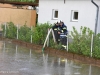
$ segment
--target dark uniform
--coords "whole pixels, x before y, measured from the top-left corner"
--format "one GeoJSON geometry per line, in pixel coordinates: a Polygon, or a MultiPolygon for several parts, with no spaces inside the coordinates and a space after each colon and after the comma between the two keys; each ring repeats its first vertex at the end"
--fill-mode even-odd
{"type": "Polygon", "coordinates": [[[56,22],[52,28],[54,32],[55,37],[57,44],[59,44],[60,38],[60,34],[58,34],[59,23],[57,21],[57,24],[56,22]]]}
{"type": "Polygon", "coordinates": [[[60,22],[59,30],[60,34],[60,41],[62,45],[62,47],[66,49],[67,45],[67,32],[68,34],[67,28],[64,24],[63,22],[60,22]]]}

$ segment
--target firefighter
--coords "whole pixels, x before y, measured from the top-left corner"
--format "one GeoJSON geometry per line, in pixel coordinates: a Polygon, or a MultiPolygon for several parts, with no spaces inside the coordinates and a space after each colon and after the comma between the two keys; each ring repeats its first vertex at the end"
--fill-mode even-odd
{"type": "Polygon", "coordinates": [[[58,34],[59,23],[57,22],[55,22],[53,27],[52,28],[54,32],[55,38],[58,45],[60,41],[60,34],[58,34]]]}
{"type": "Polygon", "coordinates": [[[67,47],[67,36],[68,30],[67,32],[67,27],[64,23],[63,21],[60,21],[58,32],[59,35],[60,33],[60,41],[62,45],[62,46],[65,50],[67,47]]]}

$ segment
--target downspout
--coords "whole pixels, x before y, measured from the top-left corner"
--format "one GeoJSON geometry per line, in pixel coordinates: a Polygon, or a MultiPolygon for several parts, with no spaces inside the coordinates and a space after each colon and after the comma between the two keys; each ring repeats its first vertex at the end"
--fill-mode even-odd
{"type": "Polygon", "coordinates": [[[97,32],[98,20],[99,10],[99,6],[92,0],[91,1],[97,8],[96,20],[95,25],[95,32],[94,32],[96,36],[97,32]]]}
{"type": "Polygon", "coordinates": [[[65,0],[64,0],[64,4],[65,4],[65,0]]]}

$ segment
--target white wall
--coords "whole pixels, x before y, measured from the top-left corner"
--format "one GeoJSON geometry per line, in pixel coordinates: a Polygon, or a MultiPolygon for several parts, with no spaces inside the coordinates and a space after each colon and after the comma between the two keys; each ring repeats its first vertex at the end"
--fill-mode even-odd
{"type": "MultiPolygon", "coordinates": [[[[90,28],[94,31],[95,20],[96,16],[96,7],[92,4],[90,0],[84,0],[86,1],[80,0],[81,1],[77,0],[66,0],[65,5],[63,0],[40,0],[39,3],[39,9],[38,22],[40,23],[44,23],[48,21],[51,23],[55,23],[53,22],[58,21],[56,20],[53,20],[52,17],[52,9],[58,9],[58,20],[62,20],[64,21],[67,26],[68,30],[70,31],[72,30],[72,26],[75,26],[78,31],[80,31],[80,26],[85,26],[90,28]],[[71,10],[78,10],[79,12],[79,17],[78,22],[71,22],[71,10]]],[[[100,3],[100,1],[96,2],[99,3],[100,3]]]]}

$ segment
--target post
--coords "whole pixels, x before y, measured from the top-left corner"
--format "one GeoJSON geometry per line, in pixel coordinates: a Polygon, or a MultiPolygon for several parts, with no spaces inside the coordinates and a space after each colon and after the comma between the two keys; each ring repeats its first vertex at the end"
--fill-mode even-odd
{"type": "Polygon", "coordinates": [[[93,35],[92,33],[91,42],[91,56],[92,58],[92,54],[93,46],[93,35]]]}
{"type": "Polygon", "coordinates": [[[51,31],[51,29],[50,29],[46,37],[42,50],[44,50],[46,44],[50,33],[51,31]]]}
{"type": "Polygon", "coordinates": [[[19,27],[17,23],[17,40],[18,38],[18,27],[19,27]]]}
{"type": "MultiPolygon", "coordinates": [[[[32,33],[31,35],[31,44],[32,42],[32,33]]],[[[31,27],[31,33],[32,31],[32,25],[31,27]]]]}
{"type": "Polygon", "coordinates": [[[5,24],[5,28],[4,37],[6,37],[6,22],[5,24]]]}
{"type": "Polygon", "coordinates": [[[66,47],[68,53],[68,34],[67,36],[67,49],[66,47]]]}
{"type": "MultiPolygon", "coordinates": [[[[48,35],[47,44],[47,48],[49,45],[49,37],[48,35]]],[[[48,28],[48,32],[49,34],[49,30],[48,28]]]]}
{"type": "Polygon", "coordinates": [[[53,29],[52,28],[52,32],[54,43],[56,42],[56,41],[53,29]]]}

